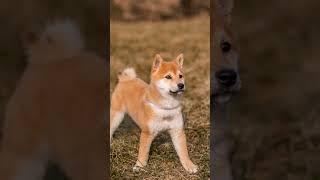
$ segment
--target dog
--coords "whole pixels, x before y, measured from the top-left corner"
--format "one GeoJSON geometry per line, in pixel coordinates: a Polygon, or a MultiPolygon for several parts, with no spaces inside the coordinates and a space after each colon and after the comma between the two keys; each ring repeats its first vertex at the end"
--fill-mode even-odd
{"type": "Polygon", "coordinates": [[[61,168],[70,179],[77,180],[105,180],[106,176],[105,157],[105,143],[107,128],[107,117],[105,97],[106,82],[105,61],[94,53],[87,50],[79,28],[70,20],[58,20],[48,24],[41,32],[25,32],[23,42],[27,55],[28,64],[7,106],[0,153],[0,180],[39,180],[43,178],[48,161],[53,162],[61,168]]]}
{"type": "Polygon", "coordinates": [[[231,14],[233,7],[233,0],[216,0],[213,2],[214,6],[213,14],[214,22],[210,24],[212,25],[213,35],[211,41],[213,45],[213,50],[212,54],[213,58],[211,71],[212,93],[215,101],[219,103],[224,103],[229,101],[233,94],[239,91],[241,87],[241,81],[239,73],[238,65],[239,61],[239,46],[235,40],[235,36],[232,30],[231,25],[231,14]]]}
{"type": "Polygon", "coordinates": [[[134,172],[147,165],[150,147],[153,140],[157,134],[163,131],[168,131],[170,135],[182,165],[188,173],[195,173],[198,171],[198,167],[190,160],[187,148],[186,136],[183,127],[184,124],[181,109],[181,99],[186,87],[183,71],[183,54],[181,54],[172,61],[164,61],[158,53],[154,59],[151,72],[151,81],[149,85],[137,77],[134,69],[128,68],[118,75],[118,79],[119,81],[115,88],[111,98],[110,117],[110,142],[114,132],[123,120],[125,113],[127,113],[141,129],[140,144],[138,158],[133,168],[134,172]]]}
{"type": "Polygon", "coordinates": [[[226,180],[232,180],[233,178],[231,163],[232,140],[229,136],[229,130],[226,115],[226,104],[230,101],[232,96],[240,90],[241,86],[241,81],[238,67],[239,59],[239,47],[235,39],[231,26],[231,14],[234,4],[233,0],[214,0],[212,6],[213,11],[212,16],[213,20],[211,24],[211,28],[213,32],[213,36],[211,36],[212,52],[211,79],[211,103],[212,101],[211,108],[212,113],[211,120],[212,125],[211,136],[211,176],[213,179],[226,180]]]}

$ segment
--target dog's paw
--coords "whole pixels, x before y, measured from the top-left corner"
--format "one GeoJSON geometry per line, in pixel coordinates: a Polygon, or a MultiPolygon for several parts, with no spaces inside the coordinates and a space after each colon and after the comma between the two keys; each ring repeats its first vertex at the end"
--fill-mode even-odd
{"type": "Polygon", "coordinates": [[[133,169],[134,172],[145,171],[143,168],[144,166],[140,163],[137,162],[134,166],[133,169]]]}
{"type": "Polygon", "coordinates": [[[133,168],[133,172],[139,172],[142,167],[135,165],[133,168]]]}
{"type": "Polygon", "coordinates": [[[198,166],[194,164],[190,161],[190,162],[183,164],[183,166],[187,172],[192,173],[197,173],[198,171],[198,166]]]}

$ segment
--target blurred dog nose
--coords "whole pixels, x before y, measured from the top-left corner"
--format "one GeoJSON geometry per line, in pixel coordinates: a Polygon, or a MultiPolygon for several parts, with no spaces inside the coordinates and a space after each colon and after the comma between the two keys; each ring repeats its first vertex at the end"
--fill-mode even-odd
{"type": "Polygon", "coordinates": [[[220,84],[226,87],[230,87],[234,85],[235,85],[235,84],[237,80],[237,73],[233,70],[229,70],[229,69],[227,70],[222,70],[216,73],[215,75],[217,79],[220,84]]]}
{"type": "Polygon", "coordinates": [[[184,84],[182,83],[181,83],[177,84],[177,85],[180,90],[183,89],[184,89],[184,84]]]}

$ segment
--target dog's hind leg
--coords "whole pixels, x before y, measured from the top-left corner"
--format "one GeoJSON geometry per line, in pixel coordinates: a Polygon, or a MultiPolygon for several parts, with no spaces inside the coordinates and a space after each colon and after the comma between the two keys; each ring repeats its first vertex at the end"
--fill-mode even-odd
{"type": "Polygon", "coordinates": [[[125,112],[123,111],[118,111],[112,110],[112,109],[111,107],[110,114],[110,143],[114,132],[118,127],[121,123],[124,117],[125,112]]]}
{"type": "Polygon", "coordinates": [[[110,144],[113,134],[115,131],[119,126],[123,120],[125,113],[125,106],[123,102],[124,102],[120,95],[119,96],[118,92],[116,88],[112,95],[111,99],[110,110],[110,144]]]}

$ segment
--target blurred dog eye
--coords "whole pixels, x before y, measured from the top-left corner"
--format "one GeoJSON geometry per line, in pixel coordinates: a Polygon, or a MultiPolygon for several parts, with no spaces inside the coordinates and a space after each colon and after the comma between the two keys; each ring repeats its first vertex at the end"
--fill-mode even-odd
{"type": "Polygon", "coordinates": [[[231,44],[228,42],[222,42],[221,44],[221,48],[223,53],[228,53],[231,49],[231,44]]]}
{"type": "Polygon", "coordinates": [[[165,78],[168,79],[172,79],[171,75],[166,75],[165,78]]]}
{"type": "Polygon", "coordinates": [[[179,75],[179,78],[183,78],[183,75],[179,75]]]}

